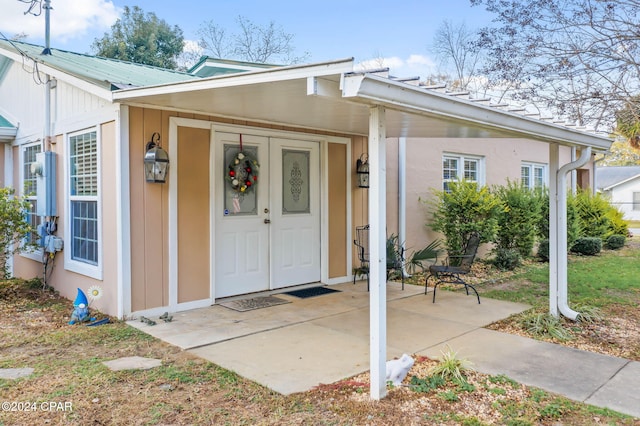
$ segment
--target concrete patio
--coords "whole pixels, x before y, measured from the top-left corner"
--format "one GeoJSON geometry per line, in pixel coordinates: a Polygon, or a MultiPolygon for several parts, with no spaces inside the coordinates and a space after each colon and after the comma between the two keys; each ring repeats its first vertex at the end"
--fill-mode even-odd
{"type": "MultiPolygon", "coordinates": [[[[364,281],[356,284],[346,283],[330,287],[341,291],[304,299],[282,294],[276,296],[292,303],[243,312],[239,312],[219,305],[173,314],[173,321],[166,323],[159,320],[154,327],[138,321],[129,321],[131,325],[169,343],[175,345],[281,393],[286,394],[308,390],[321,383],[330,383],[369,370],[369,295],[364,281]]],[[[436,303],[432,303],[431,293],[425,296],[423,287],[408,285],[402,291],[400,283],[389,283],[387,287],[388,306],[387,311],[388,332],[387,343],[387,358],[391,359],[404,353],[413,354],[439,347],[452,339],[463,336],[486,325],[527,309],[525,305],[486,299],[479,305],[475,297],[446,291],[438,292],[436,303]]]]}
{"type": "MultiPolygon", "coordinates": [[[[319,384],[331,383],[369,370],[369,296],[365,282],[332,286],[337,292],[304,299],[282,294],[276,296],[290,303],[243,312],[239,312],[220,305],[174,314],[171,322],[158,321],[154,327],[139,321],[128,321],[132,326],[283,394],[289,394],[308,390],[319,384]]],[[[475,370],[488,374],[504,374],[521,383],[563,395],[575,400],[611,409],[640,418],[640,395],[635,388],[640,379],[640,362],[580,350],[486,329],[482,327],[527,309],[526,305],[483,298],[479,305],[474,295],[467,296],[461,292],[438,291],[436,303],[432,303],[432,292],[425,296],[423,287],[408,285],[402,291],[400,283],[388,283],[387,288],[387,360],[407,353],[437,358],[448,348],[454,350],[459,356],[472,362],[475,370]]]]}

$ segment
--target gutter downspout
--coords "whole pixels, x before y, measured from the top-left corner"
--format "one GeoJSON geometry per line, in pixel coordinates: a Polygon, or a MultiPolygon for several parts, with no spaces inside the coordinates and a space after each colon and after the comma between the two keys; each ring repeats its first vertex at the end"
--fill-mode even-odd
{"type": "MultiPolygon", "coordinates": [[[[398,140],[398,239],[404,253],[406,249],[406,138],[401,136],[398,140]]],[[[405,271],[403,263],[403,269],[401,272],[406,278],[410,275],[405,271]]]]}
{"type": "Polygon", "coordinates": [[[582,149],[580,157],[576,161],[566,164],[559,169],[556,176],[557,184],[557,194],[558,212],[557,216],[558,228],[557,269],[558,278],[557,287],[558,309],[562,315],[572,320],[576,319],[579,313],[569,308],[568,303],[567,278],[567,254],[568,250],[567,245],[567,185],[566,181],[568,172],[572,171],[585,165],[591,159],[591,147],[587,147],[582,149]]]}

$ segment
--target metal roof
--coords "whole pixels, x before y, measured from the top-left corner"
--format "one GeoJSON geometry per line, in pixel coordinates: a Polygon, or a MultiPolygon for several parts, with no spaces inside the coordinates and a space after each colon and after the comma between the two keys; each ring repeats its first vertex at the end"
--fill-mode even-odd
{"type": "Polygon", "coordinates": [[[51,55],[42,55],[43,47],[19,41],[9,41],[0,39],[0,48],[20,55],[27,60],[32,60],[39,64],[43,64],[108,90],[113,90],[125,87],[136,87],[172,83],[197,79],[198,77],[187,73],[112,59],[77,53],[51,48],[51,55]]]}
{"type": "Polygon", "coordinates": [[[241,72],[253,71],[270,68],[278,67],[280,65],[263,64],[241,61],[229,60],[217,58],[213,58],[208,56],[202,56],[198,62],[188,70],[189,73],[200,77],[210,77],[220,75],[240,73],[241,72]]]}
{"type": "Polygon", "coordinates": [[[596,171],[596,179],[598,188],[596,189],[608,190],[616,186],[638,177],[640,177],[640,166],[608,166],[606,167],[598,167],[596,171]]]}
{"type": "Polygon", "coordinates": [[[0,142],[10,142],[14,140],[17,133],[17,128],[11,122],[1,115],[0,116],[0,142]]]}

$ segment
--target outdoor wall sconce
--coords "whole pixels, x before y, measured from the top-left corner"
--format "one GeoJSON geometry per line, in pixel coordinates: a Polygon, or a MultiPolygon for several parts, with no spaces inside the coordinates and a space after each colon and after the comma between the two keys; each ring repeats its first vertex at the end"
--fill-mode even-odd
{"type": "Polygon", "coordinates": [[[169,158],[167,153],[160,145],[160,133],[154,132],[150,140],[146,145],[146,152],[144,158],[144,168],[146,181],[156,183],[166,183],[166,177],[169,167],[169,158]]]}
{"type": "Polygon", "coordinates": [[[358,184],[358,187],[363,188],[369,188],[369,169],[368,158],[367,154],[363,153],[357,161],[356,164],[356,168],[358,184]]]}

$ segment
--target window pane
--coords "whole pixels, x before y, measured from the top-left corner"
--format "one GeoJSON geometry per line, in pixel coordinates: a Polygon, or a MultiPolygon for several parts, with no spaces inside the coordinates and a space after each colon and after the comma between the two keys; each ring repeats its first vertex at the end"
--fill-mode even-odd
{"type": "Polygon", "coordinates": [[[465,159],[464,164],[464,179],[468,181],[474,182],[478,182],[478,160],[473,160],[465,159]]]}
{"type": "Polygon", "coordinates": [[[71,229],[72,249],[71,258],[76,260],[95,265],[98,264],[97,212],[97,201],[71,201],[71,229]]]}
{"type": "Polygon", "coordinates": [[[31,167],[36,161],[36,154],[41,151],[40,145],[33,145],[25,148],[23,152],[23,182],[24,194],[27,196],[35,195],[37,187],[36,186],[36,174],[32,172],[31,167]]]}
{"type": "Polygon", "coordinates": [[[309,151],[282,150],[283,187],[282,214],[310,213],[310,179],[309,175],[310,161],[309,151]]]}
{"type": "Polygon", "coordinates": [[[97,145],[97,135],[95,131],[75,136],[70,137],[70,195],[96,196],[98,192],[98,178],[97,145]]]}
{"type": "Polygon", "coordinates": [[[521,183],[523,187],[527,188],[531,188],[530,181],[530,168],[527,166],[521,166],[521,183]]]}
{"type": "Polygon", "coordinates": [[[534,178],[535,188],[541,188],[543,187],[545,183],[544,174],[544,167],[534,167],[534,178]]]}
{"type": "Polygon", "coordinates": [[[443,180],[457,180],[458,160],[453,158],[443,158],[443,180]]]}
{"type": "Polygon", "coordinates": [[[640,192],[633,192],[633,205],[632,209],[635,210],[640,210],[640,192]]]}
{"type": "MultiPolygon", "coordinates": [[[[229,165],[233,162],[240,150],[239,145],[225,144],[223,148],[224,152],[223,159],[223,163],[221,167],[224,183],[224,215],[257,215],[258,195],[257,186],[260,182],[249,191],[243,193],[236,191],[228,180],[229,165]]],[[[249,146],[243,145],[243,151],[260,163],[260,159],[256,157],[259,149],[255,146],[249,146]]],[[[237,173],[239,178],[243,168],[238,167],[234,172],[237,173]]]]}

